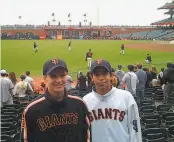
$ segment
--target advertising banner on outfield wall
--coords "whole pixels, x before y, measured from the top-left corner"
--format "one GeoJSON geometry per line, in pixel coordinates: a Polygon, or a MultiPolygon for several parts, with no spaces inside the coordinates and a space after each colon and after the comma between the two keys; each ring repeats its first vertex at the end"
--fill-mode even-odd
{"type": "Polygon", "coordinates": [[[57,35],[57,39],[60,40],[62,40],[62,35],[57,35]]]}
{"type": "Polygon", "coordinates": [[[81,35],[80,34],[79,39],[83,39],[83,35],[81,35]]]}
{"type": "Polygon", "coordinates": [[[40,40],[42,40],[46,39],[46,36],[40,36],[40,40]]]}

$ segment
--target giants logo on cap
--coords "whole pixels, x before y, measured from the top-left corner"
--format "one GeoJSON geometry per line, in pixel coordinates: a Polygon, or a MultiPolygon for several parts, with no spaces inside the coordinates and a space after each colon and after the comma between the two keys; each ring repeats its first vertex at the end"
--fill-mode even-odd
{"type": "Polygon", "coordinates": [[[52,63],[56,65],[58,62],[58,58],[54,58],[53,60],[52,58],[52,63]]]}
{"type": "Polygon", "coordinates": [[[102,59],[98,59],[97,61],[96,59],[97,64],[101,64],[102,63],[102,59]]]}

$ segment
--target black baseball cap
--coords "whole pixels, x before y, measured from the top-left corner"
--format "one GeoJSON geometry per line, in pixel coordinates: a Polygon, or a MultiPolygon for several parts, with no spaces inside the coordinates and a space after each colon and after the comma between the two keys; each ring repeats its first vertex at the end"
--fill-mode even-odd
{"type": "Polygon", "coordinates": [[[113,71],[112,70],[110,63],[107,61],[102,59],[98,59],[98,60],[93,61],[91,65],[91,69],[90,72],[92,73],[96,67],[103,67],[109,72],[113,71]]]}
{"type": "Polygon", "coordinates": [[[55,68],[62,67],[63,68],[68,72],[67,66],[65,62],[62,60],[58,58],[56,58],[46,61],[43,67],[43,75],[47,75],[51,73],[55,68]]]}

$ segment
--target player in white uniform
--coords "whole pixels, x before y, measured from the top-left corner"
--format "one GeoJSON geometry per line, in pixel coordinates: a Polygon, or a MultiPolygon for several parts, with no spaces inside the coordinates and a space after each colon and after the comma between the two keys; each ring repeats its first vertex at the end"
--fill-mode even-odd
{"type": "Polygon", "coordinates": [[[100,59],[95,61],[91,64],[91,73],[92,81],[94,82],[96,89],[94,90],[90,93],[86,95],[83,99],[87,105],[89,112],[89,118],[91,123],[92,141],[93,142],[142,142],[142,140],[140,122],[139,114],[137,105],[131,93],[127,91],[121,90],[116,88],[111,85],[111,66],[109,62],[105,60],[100,59]]]}
{"type": "Polygon", "coordinates": [[[122,44],[121,47],[120,54],[123,54],[124,56],[124,44],[122,44]]]}
{"type": "Polygon", "coordinates": [[[91,67],[92,58],[93,54],[91,51],[91,49],[89,49],[89,50],[86,54],[86,59],[88,67],[89,70],[91,67]]]}

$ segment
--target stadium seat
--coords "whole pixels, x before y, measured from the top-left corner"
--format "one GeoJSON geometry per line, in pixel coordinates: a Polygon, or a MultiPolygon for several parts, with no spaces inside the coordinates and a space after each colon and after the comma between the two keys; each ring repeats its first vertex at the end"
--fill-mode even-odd
{"type": "Polygon", "coordinates": [[[168,103],[172,104],[173,106],[174,102],[174,91],[172,92],[168,95],[168,103]]]}
{"type": "Polygon", "coordinates": [[[156,139],[148,140],[148,142],[170,142],[167,140],[164,139],[166,138],[160,138],[156,139]]]}
{"type": "Polygon", "coordinates": [[[157,142],[163,142],[168,140],[169,139],[170,139],[168,135],[168,130],[165,128],[147,128],[149,129],[145,129],[142,133],[143,138],[149,139],[148,140],[148,142],[151,141],[152,142],[156,141],[157,142]]]}
{"type": "Polygon", "coordinates": [[[89,93],[89,91],[80,91],[80,96],[83,97],[89,93]]]}
{"type": "Polygon", "coordinates": [[[162,115],[162,120],[164,124],[165,122],[165,125],[167,128],[171,126],[172,125],[174,125],[174,112],[167,112],[163,114],[162,115]]]}
{"type": "Polygon", "coordinates": [[[155,108],[155,106],[154,105],[150,105],[148,106],[144,106],[140,107],[139,111],[140,109],[140,115],[142,116],[146,115],[150,115],[154,114],[155,108]]]}
{"type": "Polygon", "coordinates": [[[20,105],[18,104],[12,104],[10,105],[6,105],[1,108],[3,109],[20,109],[20,105]]]}
{"type": "Polygon", "coordinates": [[[13,142],[13,138],[9,135],[1,134],[1,142],[13,142]]]}
{"type": "Polygon", "coordinates": [[[156,91],[155,92],[154,100],[157,101],[162,101],[164,98],[163,94],[163,90],[160,89],[156,91]]]}
{"type": "Polygon", "coordinates": [[[152,114],[154,115],[146,115],[141,117],[142,129],[143,129],[146,128],[144,129],[151,128],[160,128],[161,124],[161,116],[157,114],[152,114]]]}
{"type": "Polygon", "coordinates": [[[73,88],[67,92],[69,93],[67,94],[74,96],[80,96],[80,93],[78,89],[73,88]]]}
{"type": "Polygon", "coordinates": [[[140,107],[145,106],[155,105],[155,102],[151,100],[141,100],[140,103],[140,107]]]}
{"type": "Polygon", "coordinates": [[[19,142],[18,141],[20,142],[20,134],[21,136],[20,132],[17,132],[14,136],[14,138],[13,138],[15,142],[19,142]]]}
{"type": "Polygon", "coordinates": [[[157,106],[157,113],[161,115],[169,111],[173,111],[171,110],[172,108],[173,107],[169,104],[164,104],[157,106]]]}
{"type": "Polygon", "coordinates": [[[148,142],[148,140],[144,138],[143,137],[142,142],[148,142]]]}
{"type": "Polygon", "coordinates": [[[171,125],[168,129],[169,133],[174,136],[174,125],[171,125]]]}

